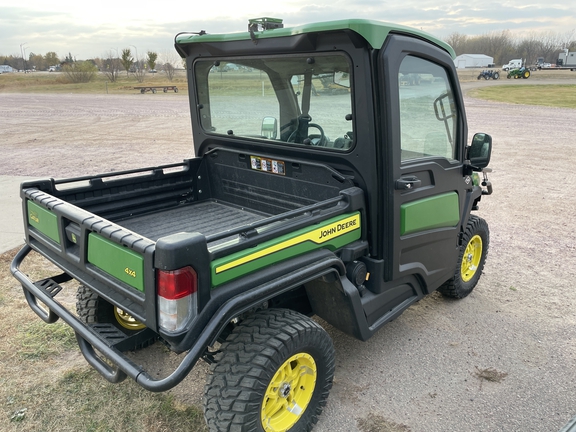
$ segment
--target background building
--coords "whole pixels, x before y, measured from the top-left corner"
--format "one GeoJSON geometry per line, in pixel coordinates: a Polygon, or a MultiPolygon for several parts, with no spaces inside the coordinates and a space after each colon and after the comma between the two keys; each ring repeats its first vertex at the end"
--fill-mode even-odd
{"type": "Polygon", "coordinates": [[[458,56],[454,60],[455,64],[457,68],[479,68],[494,67],[494,58],[483,54],[463,54],[458,56]]]}

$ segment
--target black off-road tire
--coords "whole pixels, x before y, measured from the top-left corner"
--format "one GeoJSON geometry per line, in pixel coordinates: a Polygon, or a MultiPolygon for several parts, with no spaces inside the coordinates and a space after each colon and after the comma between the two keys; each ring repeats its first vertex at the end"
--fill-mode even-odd
{"type": "Polygon", "coordinates": [[[485,263],[488,252],[489,244],[489,230],[488,225],[485,220],[472,214],[468,222],[463,236],[462,243],[457,266],[454,276],[437,289],[438,291],[446,297],[461,299],[469,295],[475,287],[481,276],[485,263]]]}
{"type": "MultiPolygon", "coordinates": [[[[137,333],[143,329],[137,326],[132,329],[122,325],[119,320],[114,311],[115,307],[90,289],[83,285],[79,285],[76,295],[76,308],[77,314],[81,321],[87,324],[112,324],[120,331],[129,336],[137,333]]],[[[136,344],[131,348],[134,350],[141,349],[151,345],[155,342],[156,337],[152,337],[136,344]]]]}
{"type": "Polygon", "coordinates": [[[210,431],[264,431],[263,422],[274,427],[266,430],[283,430],[273,424],[283,415],[289,419],[288,431],[310,431],[323,410],[332,385],[335,366],[335,353],[331,339],[324,329],[313,320],[297,312],[285,309],[269,309],[254,313],[235,328],[222,345],[207,379],[204,400],[204,415],[210,431]],[[312,392],[309,401],[291,409],[287,408],[292,400],[297,401],[305,392],[312,392]],[[294,381],[280,376],[298,377],[294,381]],[[265,412],[272,413],[266,417],[265,412]]]}

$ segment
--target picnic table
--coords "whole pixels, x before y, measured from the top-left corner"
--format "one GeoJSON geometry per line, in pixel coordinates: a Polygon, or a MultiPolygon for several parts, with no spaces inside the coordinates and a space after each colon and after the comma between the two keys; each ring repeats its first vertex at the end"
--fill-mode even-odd
{"type": "Polygon", "coordinates": [[[141,90],[139,91],[143,94],[149,91],[153,93],[156,93],[158,89],[162,89],[164,93],[168,92],[168,90],[172,90],[176,93],[178,92],[178,88],[176,86],[172,85],[161,85],[157,86],[135,86],[134,89],[141,90]]]}

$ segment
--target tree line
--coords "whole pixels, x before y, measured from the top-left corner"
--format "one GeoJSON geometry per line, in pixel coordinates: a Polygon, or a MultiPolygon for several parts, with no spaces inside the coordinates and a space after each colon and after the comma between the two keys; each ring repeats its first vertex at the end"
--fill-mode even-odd
{"type": "MultiPolygon", "coordinates": [[[[520,38],[515,38],[509,30],[500,31],[477,36],[470,36],[456,32],[443,39],[452,46],[457,55],[466,54],[483,54],[493,57],[496,65],[504,64],[515,58],[521,58],[526,60],[527,64],[534,64],[538,58],[543,58],[544,62],[555,64],[559,54],[564,49],[571,51],[576,51],[576,29],[566,33],[556,33],[552,32],[540,33],[534,32],[520,38]]],[[[87,60],[95,67],[94,71],[100,71],[106,74],[109,80],[114,82],[121,71],[125,71],[128,76],[131,72],[140,83],[147,71],[155,71],[157,66],[158,54],[152,51],[148,51],[144,59],[134,57],[129,47],[117,52],[109,51],[104,57],[87,60]]],[[[44,55],[36,54],[31,52],[27,58],[12,55],[8,56],[0,55],[0,64],[8,65],[17,70],[27,70],[46,71],[51,67],[66,68],[80,68],[80,63],[69,53],[62,61],[55,52],[49,52],[44,55]]],[[[182,66],[181,60],[175,53],[165,54],[166,61],[159,66],[167,75],[171,81],[176,68],[182,66]]],[[[81,66],[85,69],[90,69],[87,64],[81,66]]]]}
{"type": "Polygon", "coordinates": [[[483,54],[493,57],[496,65],[506,64],[512,59],[521,58],[525,60],[527,64],[535,64],[538,58],[542,58],[544,62],[556,64],[559,53],[566,49],[570,51],[576,51],[576,30],[564,34],[551,32],[541,33],[531,33],[521,38],[514,38],[509,30],[494,32],[478,36],[469,36],[458,33],[452,33],[444,40],[452,46],[457,55],[466,54],[483,54]]]}
{"type": "Polygon", "coordinates": [[[133,75],[138,82],[143,82],[146,73],[155,73],[157,67],[161,67],[170,81],[172,80],[179,60],[176,59],[177,55],[166,54],[167,59],[164,63],[158,64],[158,53],[147,50],[145,58],[134,57],[129,47],[117,52],[109,51],[105,56],[87,60],[78,60],[70,53],[61,60],[55,52],[49,52],[44,55],[38,55],[31,52],[27,58],[12,55],[8,56],[0,55],[0,64],[11,66],[14,70],[29,71],[63,71],[72,82],[86,82],[91,80],[99,71],[105,74],[111,82],[115,82],[121,72],[126,72],[127,76],[133,75]]]}
{"type": "Polygon", "coordinates": [[[49,66],[59,65],[60,61],[57,54],[54,52],[49,52],[43,55],[32,53],[29,54],[28,58],[24,58],[20,56],[11,55],[9,56],[0,55],[0,64],[10,66],[16,70],[48,70],[49,66]]]}

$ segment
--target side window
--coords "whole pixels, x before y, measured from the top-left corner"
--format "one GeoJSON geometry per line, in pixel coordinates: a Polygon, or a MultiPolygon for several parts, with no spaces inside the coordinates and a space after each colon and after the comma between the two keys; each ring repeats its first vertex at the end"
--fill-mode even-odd
{"type": "Polygon", "coordinates": [[[401,134],[401,158],[402,162],[420,158],[435,157],[443,157],[454,161],[458,156],[455,152],[456,147],[454,143],[456,131],[457,117],[456,107],[446,72],[442,67],[429,61],[413,56],[406,56],[402,61],[398,78],[401,134]]]}

